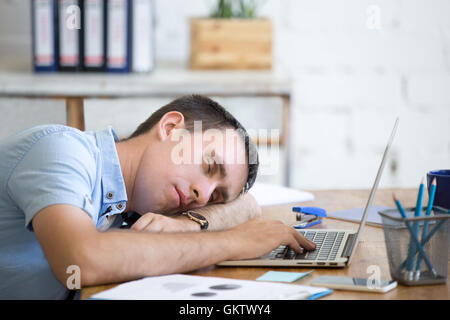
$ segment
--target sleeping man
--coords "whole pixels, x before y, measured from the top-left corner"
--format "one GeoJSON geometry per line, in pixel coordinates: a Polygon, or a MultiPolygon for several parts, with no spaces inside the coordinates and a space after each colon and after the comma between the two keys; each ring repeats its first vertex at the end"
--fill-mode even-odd
{"type": "Polygon", "coordinates": [[[204,96],[193,95],[180,98],[159,109],[143,122],[129,138],[119,141],[111,127],[101,131],[84,132],[62,125],[46,125],[34,127],[18,133],[0,142],[0,299],[64,299],[76,297],[79,287],[127,281],[149,276],[187,272],[226,260],[254,258],[266,254],[280,245],[288,245],[298,252],[314,249],[314,245],[293,229],[277,221],[258,218],[260,209],[253,198],[246,192],[255,182],[258,166],[256,149],[241,124],[219,104],[204,96]]]}

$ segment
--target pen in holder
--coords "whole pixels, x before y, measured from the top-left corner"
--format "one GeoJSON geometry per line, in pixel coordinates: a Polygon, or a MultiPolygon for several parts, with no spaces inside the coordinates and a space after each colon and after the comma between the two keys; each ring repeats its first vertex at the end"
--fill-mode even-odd
{"type": "Polygon", "coordinates": [[[405,208],[406,213],[400,214],[399,209],[391,209],[379,211],[382,221],[391,276],[400,283],[407,285],[418,285],[439,284],[447,282],[448,264],[448,258],[450,215],[448,210],[438,207],[433,207],[430,215],[426,216],[414,217],[415,208],[405,208]],[[422,231],[426,228],[425,232],[422,231]]]}

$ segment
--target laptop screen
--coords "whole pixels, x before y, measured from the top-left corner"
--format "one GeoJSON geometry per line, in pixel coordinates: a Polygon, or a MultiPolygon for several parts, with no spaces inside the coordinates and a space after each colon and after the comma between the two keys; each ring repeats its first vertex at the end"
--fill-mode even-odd
{"type": "Polygon", "coordinates": [[[384,152],[384,154],[376,177],[369,197],[362,217],[358,231],[355,238],[353,246],[352,251],[349,258],[348,263],[349,264],[355,252],[359,241],[360,235],[361,235],[365,225],[368,213],[372,205],[373,199],[377,190],[381,176],[385,166],[387,157],[389,153],[392,143],[396,133],[399,121],[399,118],[397,118],[394,125],[392,132],[384,152]]]}

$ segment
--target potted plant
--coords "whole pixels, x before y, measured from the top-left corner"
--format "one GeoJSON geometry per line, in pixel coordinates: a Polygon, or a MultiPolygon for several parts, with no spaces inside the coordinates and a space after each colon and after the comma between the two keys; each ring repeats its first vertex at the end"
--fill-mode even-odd
{"type": "Polygon", "coordinates": [[[257,11],[263,2],[256,0],[218,0],[209,18],[191,18],[190,23],[191,40],[190,57],[190,68],[195,69],[270,69],[272,65],[272,21],[266,18],[256,18],[257,11]]]}

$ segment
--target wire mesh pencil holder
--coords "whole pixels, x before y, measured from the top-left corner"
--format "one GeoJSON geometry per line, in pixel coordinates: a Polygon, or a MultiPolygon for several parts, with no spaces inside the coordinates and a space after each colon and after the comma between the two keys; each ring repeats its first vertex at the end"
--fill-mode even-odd
{"type": "MultiPolygon", "coordinates": [[[[418,285],[441,284],[447,282],[450,233],[450,210],[434,206],[430,216],[423,215],[419,217],[413,217],[415,208],[406,208],[408,218],[402,218],[397,209],[389,209],[378,212],[382,218],[382,223],[385,239],[391,277],[399,283],[411,286],[418,285]]],[[[426,208],[422,211],[425,212],[426,208]]]]}

